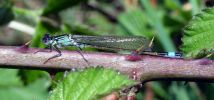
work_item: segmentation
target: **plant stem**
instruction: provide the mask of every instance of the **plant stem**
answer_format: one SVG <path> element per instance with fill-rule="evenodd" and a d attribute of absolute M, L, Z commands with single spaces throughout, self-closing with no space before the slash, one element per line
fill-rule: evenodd
<path fill-rule="evenodd" d="M 158 79 L 162 80 L 169 79 L 173 80 L 198 81 L 207 81 L 214 82 L 214 61 L 206 59 L 188 60 L 182 59 L 178 59 L 159 57 L 146 55 L 142 55 L 143 59 L 144 60 L 133 62 L 125 60 L 126 55 L 117 54 L 113 53 L 89 52 L 83 52 L 84 57 L 88 60 L 90 66 L 102 66 L 105 68 L 112 68 L 124 74 L 128 75 L 132 75 L 134 70 L 136 74 L 136 77 L 140 79 L 144 82 L 152 80 L 158 80 Z M 44 70 L 49 69 L 66 70 L 70 70 L 73 68 L 84 68 L 89 67 L 82 57 L 78 52 L 74 51 L 68 51 L 62 50 L 62 56 L 52 59 L 44 65 L 44 63 L 48 58 L 58 53 L 55 52 L 41 52 L 34 54 L 35 51 L 40 50 L 31 48 L 21 49 L 17 47 L 0 46 L 0 66 L 6 68 L 30 69 L 39 69 Z"/>

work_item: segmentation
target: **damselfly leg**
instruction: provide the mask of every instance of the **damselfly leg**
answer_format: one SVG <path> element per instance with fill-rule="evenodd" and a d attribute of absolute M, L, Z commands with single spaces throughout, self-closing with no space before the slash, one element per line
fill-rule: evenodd
<path fill-rule="evenodd" d="M 47 59 L 44 63 L 44 64 L 48 62 L 50 60 L 54 58 L 59 57 L 62 55 L 61 52 L 56 45 L 49 45 L 48 48 L 50 49 L 46 50 L 48 49 L 41 49 L 35 52 L 34 53 L 34 54 L 40 52 L 52 52 L 54 48 L 56 50 L 58 54 L 55 55 Z"/>
<path fill-rule="evenodd" d="M 58 54 L 55 55 L 47 59 L 44 63 L 44 64 L 48 62 L 50 60 L 61 56 L 62 54 L 58 47 L 54 45 L 55 46 L 49 46 L 49 47 L 48 51 L 47 49 L 41 49 L 33 53 L 44 52 L 52 52 L 54 48 L 56 50 Z M 82 57 L 84 60 L 85 61 L 88 63 L 88 61 L 84 56 L 81 51 L 82 51 L 82 48 L 78 46 L 79 47 L 76 46 L 74 47 L 77 47 L 78 50 L 76 50 Z"/>
<path fill-rule="evenodd" d="M 41 49 L 33 53 L 35 54 L 39 52 L 52 52 L 53 50 L 53 46 L 54 48 L 58 53 L 58 54 L 54 56 L 49 58 L 49 59 L 44 62 L 44 65 L 46 63 L 51 59 L 61 56 L 61 51 L 55 46 L 50 45 L 49 47 L 48 45 L 48 50 L 46 49 Z"/>
<path fill-rule="evenodd" d="M 87 62 L 89 65 L 88 61 L 84 56 L 81 51 L 82 51 L 82 48 L 79 46 L 76 48 L 80 49 L 76 51 L 81 55 L 85 62 Z"/>
<path fill-rule="evenodd" d="M 61 52 L 55 44 L 53 47 L 50 48 L 54 48 L 57 52 L 58 54 L 55 55 L 47 59 L 44 63 L 44 64 L 48 62 L 50 60 L 54 58 L 60 57 L 62 54 Z"/>
<path fill-rule="evenodd" d="M 33 53 L 35 54 L 39 52 L 52 52 L 53 49 L 52 46 L 48 46 L 48 50 L 46 49 L 41 49 Z"/>

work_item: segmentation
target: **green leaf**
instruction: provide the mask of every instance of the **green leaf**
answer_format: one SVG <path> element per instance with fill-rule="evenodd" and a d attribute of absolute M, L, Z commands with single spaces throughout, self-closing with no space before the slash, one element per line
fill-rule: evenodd
<path fill-rule="evenodd" d="M 172 41 L 172 40 L 169 35 L 169 32 L 165 26 L 164 27 L 163 20 L 163 15 L 164 15 L 163 11 L 159 10 L 160 9 L 155 9 L 152 5 L 150 0 L 141 0 L 142 5 L 145 9 L 146 14 L 151 26 L 153 26 L 157 32 L 157 34 L 156 32 L 157 37 L 160 41 L 166 52 L 167 51 L 176 51 L 176 49 Z"/>
<path fill-rule="evenodd" d="M 60 30 L 52 26 L 47 23 L 42 22 L 38 22 L 37 26 L 36 27 L 36 31 L 34 36 L 31 42 L 31 47 L 44 47 L 44 45 L 41 40 L 44 34 L 50 32 L 50 33 L 59 31 Z"/>
<path fill-rule="evenodd" d="M 181 5 L 179 0 L 164 0 L 165 6 L 172 9 L 181 10 L 182 9 L 182 5 Z"/>
<path fill-rule="evenodd" d="M 42 79 L 41 79 L 33 83 L 31 83 L 31 85 L 26 87 L 22 86 L 14 86 L 0 87 L 0 94 L 1 100 L 35 100 L 33 99 L 38 100 L 47 100 L 48 96 L 47 88 L 50 86 L 44 83 L 48 80 L 44 79 L 46 80 Z M 44 86 L 45 85 L 47 86 Z"/>
<path fill-rule="evenodd" d="M 75 25 L 69 26 L 68 24 L 64 24 L 63 26 L 62 24 L 62 28 L 63 32 L 68 33 L 72 33 L 76 34 L 74 33 L 83 34 L 94 35 L 98 32 L 96 32 L 88 27 L 84 25 Z"/>
<path fill-rule="evenodd" d="M 85 2 L 88 0 L 48 0 L 47 6 L 46 6 L 44 10 L 43 15 L 47 15 L 53 13 L 57 13 L 61 11 L 62 10 L 75 5 L 81 2 Z"/>
<path fill-rule="evenodd" d="M 190 23 L 185 27 L 184 31 L 183 44 L 182 48 L 181 48 L 184 53 L 185 53 L 185 57 L 190 58 L 197 58 L 205 56 L 214 51 L 212 51 L 214 48 L 214 31 L 213 33 L 214 25 L 214 8 L 208 8 L 203 10 L 202 11 L 202 12 L 194 16 Z"/>
<path fill-rule="evenodd" d="M 51 78 L 47 79 L 46 77 L 41 77 L 43 78 L 37 78 L 37 80 L 34 80 L 36 81 L 30 83 L 27 87 L 29 90 L 34 90 L 32 91 L 36 92 L 41 95 L 41 94 L 45 94 L 42 96 L 48 96 L 48 91 L 47 91 L 51 84 Z"/>
<path fill-rule="evenodd" d="M 97 35 L 111 35 L 113 30 L 114 30 L 114 26 L 115 27 L 113 23 L 112 23 L 107 19 L 106 18 L 106 17 L 101 14 L 97 12 L 90 12 L 93 14 L 87 18 L 86 23 L 88 26 L 94 26 L 90 28 L 94 30 L 92 31 L 96 31 Z"/>
<path fill-rule="evenodd" d="M 214 97 L 213 92 L 214 94 L 214 84 L 206 83 L 202 83 L 198 86 L 200 86 L 200 90 L 202 90 L 199 92 L 203 93 L 204 97 L 205 95 L 207 100 L 212 100 Z M 202 100 L 202 99 L 201 98 L 201 100 Z"/>
<path fill-rule="evenodd" d="M 48 89 L 50 85 L 50 80 L 45 79 L 47 78 L 42 78 L 35 80 L 37 81 L 31 82 L 28 86 L 24 86 L 23 83 L 18 75 L 19 70 L 13 69 L 0 69 L 0 80 L 1 78 L 0 85 L 0 96 L 1 100 L 30 100 L 34 99 L 39 100 L 47 100 L 48 94 L 47 88 Z"/>
<path fill-rule="evenodd" d="M 22 87 L 10 87 L 6 88 L 2 87 L 0 89 L 0 94 L 1 100 L 34 100 L 32 99 L 41 100 L 47 100 L 47 95 L 46 98 L 42 96 L 40 96 L 37 94 L 43 95 L 45 94 L 41 94 L 37 92 L 35 92 L 32 90 L 27 89 Z"/>
<path fill-rule="evenodd" d="M 18 74 L 18 70 L 14 69 L 0 69 L 0 77 L 1 81 L 0 82 L 0 86 L 21 86 L 22 84 L 21 80 L 20 79 L 17 75 Z"/>
<path fill-rule="evenodd" d="M 49 73 L 45 71 L 35 70 L 21 70 L 20 74 L 21 72 L 22 74 L 21 75 L 24 80 L 24 83 L 27 84 L 31 84 L 31 83 L 36 81 L 41 78 L 45 78 L 47 80 L 51 81 L 49 80 L 50 78 L 50 77 Z"/>
<path fill-rule="evenodd" d="M 106 69 L 98 67 L 96 68 L 91 68 L 81 71 L 73 72 L 69 73 L 65 79 L 57 85 L 57 86 L 53 91 L 50 98 L 52 100 L 90 100 L 96 98 L 97 98 L 97 96 L 103 95 L 112 92 L 113 90 L 120 89 L 122 86 L 133 85 L 135 81 L 128 79 L 128 77 L 122 75 L 110 69 Z"/>
<path fill-rule="evenodd" d="M 172 96 L 173 94 L 173 99 L 171 96 L 171 99 L 180 100 L 191 100 L 188 94 L 188 92 L 186 88 L 183 86 L 185 85 L 181 86 L 177 84 L 179 83 L 173 82 L 171 86 L 169 87 L 169 91 Z"/>
<path fill-rule="evenodd" d="M 4 25 L 10 22 L 10 21 L 14 19 L 14 15 L 12 10 L 11 7 L 5 6 L 0 6 L 0 25 Z"/>
<path fill-rule="evenodd" d="M 156 82 L 152 82 L 152 88 L 155 94 L 160 97 L 164 99 L 165 100 L 170 100 L 169 97 L 169 96 L 164 88 L 160 83 Z"/>
<path fill-rule="evenodd" d="M 202 7 L 202 3 L 204 3 L 200 0 L 190 0 L 190 2 L 192 6 L 192 12 L 193 14 L 197 14 L 200 10 Z"/>
<path fill-rule="evenodd" d="M 148 29 L 148 23 L 147 19 L 148 20 L 141 10 L 139 9 L 132 9 L 128 11 L 121 14 L 120 14 L 118 19 L 120 24 L 126 29 L 127 29 L 128 32 L 135 35 L 142 35 L 146 37 L 151 37 L 155 35 L 150 31 L 152 29 Z"/>
<path fill-rule="evenodd" d="M 117 33 L 118 36 L 122 36 L 129 35 L 129 32 L 121 25 L 119 24 L 115 26 L 114 34 L 115 33 Z"/>
<path fill-rule="evenodd" d="M 41 40 L 44 34 L 48 32 L 47 28 L 45 28 L 45 26 L 41 23 L 43 22 L 39 22 L 37 25 L 36 30 L 35 34 L 36 33 L 33 38 L 31 43 L 31 47 L 44 47 L 44 45 L 43 45 Z"/>

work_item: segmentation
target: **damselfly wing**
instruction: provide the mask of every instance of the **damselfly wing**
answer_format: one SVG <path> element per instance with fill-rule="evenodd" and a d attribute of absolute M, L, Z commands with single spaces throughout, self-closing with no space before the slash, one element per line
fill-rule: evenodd
<path fill-rule="evenodd" d="M 107 49 L 116 50 L 131 50 L 129 51 L 140 49 L 138 48 L 142 48 L 142 50 L 140 51 L 148 50 L 152 47 L 149 46 L 150 42 L 150 40 L 144 37 L 140 36 L 92 36 L 76 35 L 72 35 L 72 39 L 79 44 L 82 44 L 91 46 L 96 48 Z"/>

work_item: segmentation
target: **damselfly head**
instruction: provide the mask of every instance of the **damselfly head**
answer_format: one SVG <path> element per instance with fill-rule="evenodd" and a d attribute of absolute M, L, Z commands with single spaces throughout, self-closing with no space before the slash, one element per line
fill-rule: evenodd
<path fill-rule="evenodd" d="M 47 45 L 51 43 L 49 42 L 53 39 L 52 38 L 49 33 L 46 33 L 43 38 L 42 41 Z"/>

